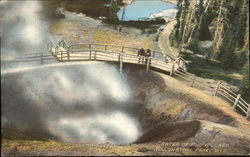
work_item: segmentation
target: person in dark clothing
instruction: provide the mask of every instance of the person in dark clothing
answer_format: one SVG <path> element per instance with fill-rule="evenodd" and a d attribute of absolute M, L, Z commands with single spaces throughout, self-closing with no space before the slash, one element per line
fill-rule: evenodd
<path fill-rule="evenodd" d="M 146 64 L 149 59 L 150 56 L 151 58 L 151 51 L 152 50 L 148 49 L 146 51 Z"/>
<path fill-rule="evenodd" d="M 138 52 L 137 57 L 138 55 L 139 59 L 138 63 L 141 63 L 139 62 L 143 63 L 144 61 L 145 51 L 142 47 Z"/>
<path fill-rule="evenodd" d="M 151 50 L 149 49 L 147 49 L 146 54 L 147 57 L 150 57 L 151 55 Z"/>
<path fill-rule="evenodd" d="M 143 48 L 142 48 L 138 50 L 137 56 L 138 58 L 141 54 Z"/>

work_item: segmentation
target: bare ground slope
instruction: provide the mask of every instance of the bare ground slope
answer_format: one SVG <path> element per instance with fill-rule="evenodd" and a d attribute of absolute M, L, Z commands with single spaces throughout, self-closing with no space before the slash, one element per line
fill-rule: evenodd
<path fill-rule="evenodd" d="M 212 155 L 229 154 L 249 154 L 248 148 L 250 140 L 250 127 L 249 122 L 242 116 L 236 113 L 230 104 L 221 99 L 205 94 L 201 91 L 188 86 L 169 76 L 158 72 L 151 72 L 147 75 L 144 68 L 136 67 L 129 65 L 125 65 L 125 74 L 130 81 L 130 86 L 134 89 L 135 110 L 140 117 L 141 124 L 144 128 L 144 134 L 132 144 L 125 146 L 117 146 L 108 144 L 96 145 L 85 143 L 80 143 L 76 144 L 70 143 L 63 143 L 50 140 L 43 140 L 6 138 L 2 140 L 1 144 L 2 148 L 1 154 L 4 155 L 203 155 L 208 154 Z"/>

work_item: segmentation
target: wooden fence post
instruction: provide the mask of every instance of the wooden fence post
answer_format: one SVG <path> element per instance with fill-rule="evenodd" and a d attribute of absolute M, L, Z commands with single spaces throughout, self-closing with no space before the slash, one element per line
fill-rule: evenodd
<path fill-rule="evenodd" d="M 184 61 L 182 59 L 180 63 L 182 65 L 180 66 L 183 70 L 184 68 Z"/>
<path fill-rule="evenodd" d="M 149 71 L 150 63 L 150 59 L 152 58 L 148 57 L 146 59 L 147 62 L 146 69 L 147 74 Z"/>
<path fill-rule="evenodd" d="M 89 60 L 91 60 L 92 51 L 90 51 L 89 54 Z"/>
<path fill-rule="evenodd" d="M 57 55 L 57 45 L 54 50 L 54 53 L 53 53 L 56 57 Z"/>
<path fill-rule="evenodd" d="M 250 117 L 250 106 L 248 106 L 248 109 L 246 117 L 248 120 Z"/>
<path fill-rule="evenodd" d="M 43 52 L 41 52 L 41 64 L 43 64 Z"/>
<path fill-rule="evenodd" d="M 67 50 L 67 55 L 68 60 L 69 62 L 70 58 L 69 50 Z"/>
<path fill-rule="evenodd" d="M 56 58 L 58 54 L 58 47 L 57 45 L 55 50 Z"/>
<path fill-rule="evenodd" d="M 217 96 L 216 95 L 220 87 L 221 82 L 219 81 L 216 86 L 215 90 L 213 94 L 213 96 Z"/>
<path fill-rule="evenodd" d="M 53 48 L 51 49 L 52 53 L 52 55 L 55 55 L 56 48 L 55 46 L 53 51 Z"/>
<path fill-rule="evenodd" d="M 175 63 L 174 61 L 172 68 L 170 72 L 170 76 L 172 76 L 174 72 L 175 64 Z"/>
<path fill-rule="evenodd" d="M 47 46 L 47 51 L 50 52 L 50 43 L 48 43 Z"/>
<path fill-rule="evenodd" d="M 195 77 L 196 77 L 193 73 L 193 77 L 192 82 L 190 86 L 193 87 L 195 81 Z"/>
<path fill-rule="evenodd" d="M 91 50 L 92 48 L 90 43 L 89 46 L 90 51 L 88 52 L 90 52 L 89 54 L 89 58 L 91 61 Z"/>
<path fill-rule="evenodd" d="M 241 96 L 241 94 L 238 94 L 235 100 L 233 107 L 236 108 L 238 103 Z"/>
<path fill-rule="evenodd" d="M 120 66 L 120 73 L 122 73 L 123 67 L 123 56 L 120 52 L 119 54 Z"/>
<path fill-rule="evenodd" d="M 178 65 L 177 63 L 179 69 L 180 63 L 180 58 L 178 61 Z"/>
<path fill-rule="evenodd" d="M 94 53 L 94 60 L 96 60 L 96 50 Z"/>
<path fill-rule="evenodd" d="M 61 61 L 63 61 L 63 51 L 61 51 Z"/>

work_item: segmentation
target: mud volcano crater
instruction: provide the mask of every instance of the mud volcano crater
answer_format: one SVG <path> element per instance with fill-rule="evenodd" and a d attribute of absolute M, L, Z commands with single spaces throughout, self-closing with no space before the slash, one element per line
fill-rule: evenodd
<path fill-rule="evenodd" d="M 69 63 L 46 65 L 39 67 L 27 69 L 23 68 L 7 71 L 2 73 L 1 85 L 2 121 L 2 134 L 5 139 L 25 139 L 52 140 L 75 143 L 81 143 L 127 145 L 133 143 L 137 143 L 156 142 L 164 139 L 166 141 L 180 141 L 195 136 L 201 127 L 201 122 L 197 120 L 203 116 L 200 111 L 209 107 L 204 106 L 200 107 L 191 106 L 180 100 L 185 100 L 183 94 L 178 97 L 172 92 L 168 90 L 167 83 L 158 72 L 152 72 L 146 73 L 145 67 L 129 65 L 125 65 L 123 74 L 120 74 L 117 66 L 112 64 L 95 62 L 87 63 L 74 62 L 76 63 Z M 225 114 L 216 114 L 215 110 L 207 109 L 215 114 L 210 117 L 206 114 L 206 119 L 216 122 L 221 121 L 233 126 L 235 122 L 231 117 Z"/>

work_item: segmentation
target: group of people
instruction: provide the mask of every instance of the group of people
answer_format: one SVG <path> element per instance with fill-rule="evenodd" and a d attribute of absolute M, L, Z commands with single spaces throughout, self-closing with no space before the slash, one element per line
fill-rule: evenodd
<path fill-rule="evenodd" d="M 142 48 L 140 49 L 139 50 L 137 55 L 139 58 L 138 64 L 139 63 L 147 63 L 148 60 L 151 55 L 151 51 L 152 50 L 148 49 L 146 51 Z"/>

